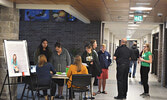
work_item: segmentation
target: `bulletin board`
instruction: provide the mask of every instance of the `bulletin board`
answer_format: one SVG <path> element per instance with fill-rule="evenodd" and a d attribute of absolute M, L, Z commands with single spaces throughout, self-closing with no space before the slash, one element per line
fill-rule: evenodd
<path fill-rule="evenodd" d="M 4 40 L 4 55 L 6 59 L 8 68 L 8 71 L 9 77 L 13 77 L 26 76 L 30 76 L 30 72 L 29 70 L 30 66 L 29 61 L 27 49 L 27 44 L 26 40 L 14 41 L 16 40 Z"/>

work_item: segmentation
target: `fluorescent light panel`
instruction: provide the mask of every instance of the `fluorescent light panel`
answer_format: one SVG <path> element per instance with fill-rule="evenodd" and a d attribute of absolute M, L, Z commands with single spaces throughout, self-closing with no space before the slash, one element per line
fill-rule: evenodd
<path fill-rule="evenodd" d="M 152 10 L 152 8 L 150 7 L 130 7 L 130 10 L 137 10 L 141 11 L 146 10 Z"/>
<path fill-rule="evenodd" d="M 149 3 L 136 3 L 136 5 L 141 6 L 147 6 L 151 4 Z"/>
<path fill-rule="evenodd" d="M 129 24 L 128 26 L 134 27 L 138 27 L 140 25 L 134 24 Z"/>

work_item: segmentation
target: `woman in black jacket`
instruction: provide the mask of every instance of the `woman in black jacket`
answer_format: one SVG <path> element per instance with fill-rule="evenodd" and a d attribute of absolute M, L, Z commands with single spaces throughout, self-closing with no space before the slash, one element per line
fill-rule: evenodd
<path fill-rule="evenodd" d="M 82 55 L 82 62 L 87 64 L 88 66 L 87 65 L 88 71 L 89 72 L 87 73 L 92 74 L 92 95 L 94 96 L 97 94 L 93 93 L 93 86 L 94 80 L 96 76 L 100 76 L 101 72 L 101 68 L 98 66 L 100 66 L 98 58 L 95 52 L 92 51 L 92 46 L 90 44 L 86 44 L 85 49 L 86 49 L 84 53 Z M 94 99 L 94 98 L 95 97 L 91 98 Z"/>

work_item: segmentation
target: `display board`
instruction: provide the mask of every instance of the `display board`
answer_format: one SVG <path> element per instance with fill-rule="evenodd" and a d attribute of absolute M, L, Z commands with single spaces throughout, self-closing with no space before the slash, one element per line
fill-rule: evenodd
<path fill-rule="evenodd" d="M 19 41 L 9 40 L 4 40 L 4 44 L 5 56 L 7 62 L 9 77 L 27 76 L 30 76 L 29 65 L 30 67 L 29 62 L 27 48 L 27 44 L 26 40 Z"/>

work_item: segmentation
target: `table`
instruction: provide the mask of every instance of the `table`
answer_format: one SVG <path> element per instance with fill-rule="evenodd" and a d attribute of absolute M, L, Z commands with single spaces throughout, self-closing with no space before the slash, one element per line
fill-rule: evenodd
<path fill-rule="evenodd" d="M 58 75 L 56 74 L 52 76 L 52 79 L 64 79 L 65 84 L 67 82 L 65 81 L 69 79 L 66 75 L 62 74 L 64 75 Z M 67 84 L 66 87 L 66 100 L 67 100 L 68 88 Z"/>

